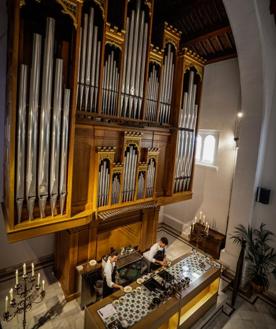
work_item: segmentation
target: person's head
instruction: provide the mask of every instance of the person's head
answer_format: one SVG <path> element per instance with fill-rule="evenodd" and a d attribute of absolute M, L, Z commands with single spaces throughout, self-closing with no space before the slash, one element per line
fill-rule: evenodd
<path fill-rule="evenodd" d="M 118 252 L 114 250 L 114 251 L 111 252 L 110 257 L 110 261 L 113 262 L 117 262 L 118 258 Z"/>
<path fill-rule="evenodd" d="M 168 239 L 166 237 L 162 237 L 159 242 L 159 244 L 161 248 L 165 248 L 168 244 Z"/>

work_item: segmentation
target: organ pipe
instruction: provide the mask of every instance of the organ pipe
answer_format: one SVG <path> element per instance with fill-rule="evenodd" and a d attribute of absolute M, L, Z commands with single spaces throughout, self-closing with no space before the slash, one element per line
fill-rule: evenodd
<path fill-rule="evenodd" d="M 38 175 L 38 192 L 39 198 L 40 216 L 45 218 L 45 210 L 46 202 L 48 197 L 49 181 L 48 177 L 49 159 L 50 131 L 51 100 L 52 94 L 52 81 L 54 41 L 55 23 L 55 19 L 48 17 L 46 25 L 46 36 L 44 46 L 43 74 L 42 79 L 42 95 L 41 104 L 40 127 L 39 152 Z"/>

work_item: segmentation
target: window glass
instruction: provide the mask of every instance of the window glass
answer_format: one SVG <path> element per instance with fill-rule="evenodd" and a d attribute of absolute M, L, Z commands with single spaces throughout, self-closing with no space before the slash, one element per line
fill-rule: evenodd
<path fill-rule="evenodd" d="M 213 135 L 209 135 L 204 138 L 203 152 L 202 161 L 205 162 L 209 163 L 213 163 L 214 161 L 215 150 L 216 144 L 216 140 L 214 136 Z"/>
<path fill-rule="evenodd" d="M 196 160 L 199 161 L 200 161 L 201 156 L 202 144 L 202 138 L 199 134 L 197 137 L 196 144 Z"/>

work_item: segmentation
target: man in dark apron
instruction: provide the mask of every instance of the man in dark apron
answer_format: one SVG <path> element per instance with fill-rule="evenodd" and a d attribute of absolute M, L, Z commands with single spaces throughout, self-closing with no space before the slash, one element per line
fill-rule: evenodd
<path fill-rule="evenodd" d="M 151 262 L 150 270 L 155 270 L 161 266 L 163 266 L 167 265 L 165 250 L 168 244 L 168 240 L 166 237 L 162 237 L 160 240 L 151 247 L 149 252 L 146 258 Z"/>
<path fill-rule="evenodd" d="M 115 283 L 116 267 L 116 263 L 118 259 L 118 253 L 115 251 L 113 251 L 107 260 L 104 268 L 104 272 L 103 291 L 103 296 L 104 298 L 113 293 L 115 288 L 116 289 L 123 289 L 123 287 L 122 286 Z"/>

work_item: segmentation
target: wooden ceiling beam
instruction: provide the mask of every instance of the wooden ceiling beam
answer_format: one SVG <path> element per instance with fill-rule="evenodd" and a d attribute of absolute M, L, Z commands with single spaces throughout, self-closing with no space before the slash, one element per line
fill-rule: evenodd
<path fill-rule="evenodd" d="M 220 55 L 216 54 L 214 57 L 207 59 L 207 63 L 206 63 L 207 65 L 210 64 L 225 60 L 237 57 L 237 55 L 236 51 L 232 51 L 234 52 L 230 52 L 224 53 Z"/>
<path fill-rule="evenodd" d="M 193 39 L 186 41 L 183 42 L 185 46 L 188 46 L 193 44 L 196 43 L 203 41 L 212 37 L 213 37 L 230 32 L 231 32 L 231 28 L 228 24 L 227 26 L 221 27 L 209 32 L 203 34 Z"/>

